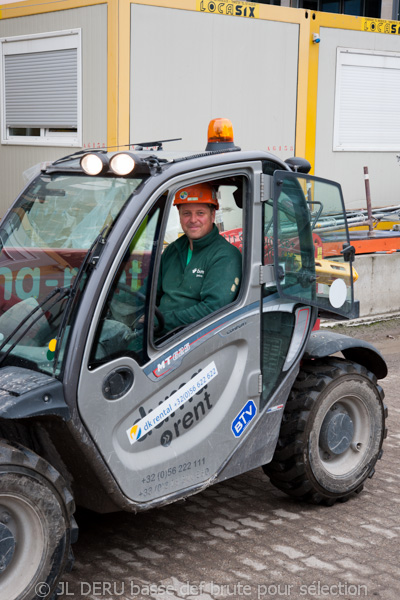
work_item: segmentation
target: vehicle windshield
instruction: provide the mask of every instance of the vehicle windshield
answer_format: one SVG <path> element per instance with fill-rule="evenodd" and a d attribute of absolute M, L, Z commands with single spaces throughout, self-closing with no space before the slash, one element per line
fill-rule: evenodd
<path fill-rule="evenodd" d="M 0 225 L 0 366 L 11 364 L 35 369 L 52 374 L 59 374 L 71 324 L 71 317 L 65 322 L 63 315 L 67 306 L 71 309 L 72 301 L 76 307 L 87 276 L 85 267 L 93 245 L 102 236 L 106 237 L 128 199 L 142 182 L 143 178 L 132 179 L 103 177 L 91 177 L 79 174 L 49 174 L 43 173 L 35 179 L 21 195 Z M 60 338 L 61 328 L 65 334 Z"/>

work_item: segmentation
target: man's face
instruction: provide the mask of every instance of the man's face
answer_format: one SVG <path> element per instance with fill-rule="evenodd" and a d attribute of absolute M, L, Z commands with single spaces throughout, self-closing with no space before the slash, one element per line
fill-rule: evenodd
<path fill-rule="evenodd" d="M 215 218 L 215 210 L 211 209 L 207 204 L 185 204 L 183 205 L 179 205 L 179 213 L 181 226 L 184 232 L 190 241 L 200 239 L 209 233 L 212 229 Z"/>

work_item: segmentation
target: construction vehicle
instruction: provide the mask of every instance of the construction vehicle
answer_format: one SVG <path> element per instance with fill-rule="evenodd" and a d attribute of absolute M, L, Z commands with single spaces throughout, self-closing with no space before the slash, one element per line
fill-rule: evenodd
<path fill-rule="evenodd" d="M 340 184 L 308 175 L 311 165 L 298 157 L 284 161 L 264 151 L 242 151 L 235 145 L 230 124 L 218 119 L 210 123 L 207 150 L 196 155 L 163 151 L 159 142 L 110 153 L 103 149 L 82 151 L 49 164 L 28 184 L 0 223 L 0 600 L 29 600 L 56 597 L 59 579 L 73 564 L 71 545 L 76 539 L 75 504 L 102 513 L 121 510 L 138 512 L 188 497 L 216 483 L 261 466 L 275 487 L 298 499 L 329 505 L 358 493 L 374 471 L 386 435 L 384 393 L 376 381 L 387 376 L 386 362 L 371 344 L 316 327 L 319 317 L 350 319 L 359 314 L 353 291 L 353 259 Z M 220 201 L 215 221 L 221 236 L 241 250 L 242 274 L 234 300 L 212 312 L 165 332 L 163 315 L 156 302 L 161 255 L 182 233 L 173 199 L 181 189 L 204 182 L 211 184 Z M 204 277 L 193 256 L 188 266 L 196 277 Z"/>

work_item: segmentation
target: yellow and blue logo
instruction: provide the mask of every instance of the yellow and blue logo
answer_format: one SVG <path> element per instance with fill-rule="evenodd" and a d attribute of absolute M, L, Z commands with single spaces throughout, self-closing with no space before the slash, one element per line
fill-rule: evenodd
<path fill-rule="evenodd" d="M 129 439 L 131 440 L 131 444 L 132 443 L 140 438 L 142 431 L 140 427 L 136 424 L 132 426 L 129 431 Z"/>

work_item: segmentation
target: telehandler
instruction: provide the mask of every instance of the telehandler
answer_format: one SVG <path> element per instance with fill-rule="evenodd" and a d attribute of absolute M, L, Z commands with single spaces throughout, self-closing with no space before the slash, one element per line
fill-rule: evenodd
<path fill-rule="evenodd" d="M 85 150 L 47 164 L 25 188 L 0 223 L 0 600 L 36 600 L 56 597 L 59 579 L 73 564 L 71 546 L 77 538 L 75 504 L 102 513 L 121 510 L 137 512 L 164 505 L 200 492 L 209 486 L 261 466 L 275 487 L 300 500 L 330 505 L 360 492 L 365 481 L 372 476 L 386 435 L 384 393 L 376 381 L 385 377 L 388 369 L 381 355 L 371 344 L 317 327 L 319 318 L 354 319 L 360 310 L 353 294 L 354 250 L 350 243 L 340 184 L 309 175 L 310 163 L 297 157 L 284 161 L 264 151 L 242 151 L 235 144 L 230 123 L 219 118 L 210 123 L 207 149 L 197 154 L 165 152 L 158 141 L 128 147 L 127 151 Z M 162 252 L 182 234 L 174 198 L 183 188 L 206 182 L 213 187 L 220 206 L 215 216 L 219 234 L 241 251 L 242 275 L 234 300 L 195 321 L 165 331 L 164 317 L 156 302 Z M 196 276 L 203 277 L 194 253 L 188 266 Z"/>

